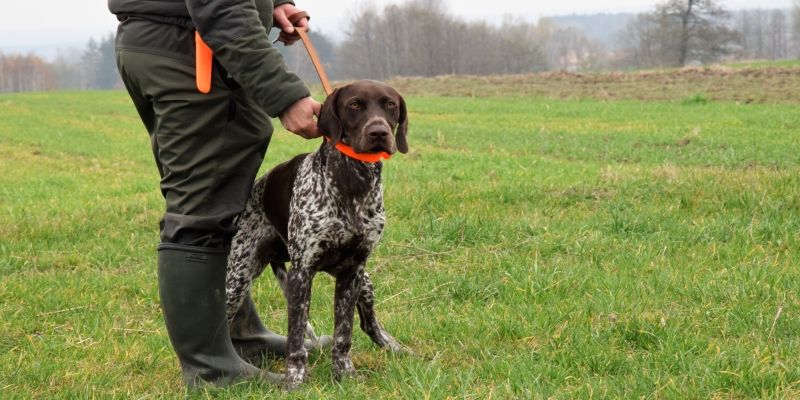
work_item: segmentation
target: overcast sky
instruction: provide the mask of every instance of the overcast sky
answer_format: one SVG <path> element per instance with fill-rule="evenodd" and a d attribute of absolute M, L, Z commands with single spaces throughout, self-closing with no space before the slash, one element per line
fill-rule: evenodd
<path fill-rule="evenodd" d="M 0 14 L 0 51 L 9 52 L 27 51 L 32 48 L 43 51 L 80 46 L 93 36 L 98 37 L 115 29 L 116 21 L 108 11 L 106 0 L 29 0 L 25 1 L 8 1 Z M 561 0 L 555 1 L 533 0 L 507 0 L 494 2 L 485 0 L 446 0 L 451 13 L 470 20 L 481 19 L 497 22 L 505 15 L 514 15 L 533 21 L 544 16 L 578 13 L 619 12 L 638 12 L 651 9 L 658 0 Z M 372 4 L 380 8 L 385 4 L 402 2 L 402 0 L 296 0 L 297 5 L 309 11 L 312 16 L 312 27 L 332 36 L 337 37 L 352 10 L 356 10 L 366 4 Z M 789 8 L 792 0 L 722 0 L 722 4 L 732 9 L 747 8 Z"/>

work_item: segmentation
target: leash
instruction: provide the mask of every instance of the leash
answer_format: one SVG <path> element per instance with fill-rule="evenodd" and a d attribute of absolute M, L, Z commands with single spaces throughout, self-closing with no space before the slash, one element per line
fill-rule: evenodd
<path fill-rule="evenodd" d="M 303 10 L 288 17 L 289 22 L 295 27 L 295 31 L 299 36 L 304 45 L 319 78 L 323 86 L 326 96 L 330 96 L 333 92 L 332 86 L 331 86 L 323 65 L 313 44 L 305 29 L 296 26 L 301 20 L 305 19 L 310 20 L 310 17 L 308 13 Z"/>
<path fill-rule="evenodd" d="M 309 13 L 302 11 L 288 17 L 289 22 L 295 27 L 295 31 L 299 36 L 303 43 L 325 91 L 326 96 L 330 96 L 333 92 L 333 88 L 331 86 L 323 65 L 313 44 L 305 29 L 295 26 L 303 19 L 310 19 Z M 360 161 L 370 163 L 376 163 L 384 159 L 388 160 L 391 156 L 388 152 L 370 153 L 358 153 L 350 146 L 346 145 L 340 141 L 334 147 L 347 157 Z M 330 138 L 325 135 L 325 139 L 330 142 Z"/>

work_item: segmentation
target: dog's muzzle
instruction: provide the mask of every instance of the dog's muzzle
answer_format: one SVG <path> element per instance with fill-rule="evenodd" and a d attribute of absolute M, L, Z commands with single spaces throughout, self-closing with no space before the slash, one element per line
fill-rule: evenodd
<path fill-rule="evenodd" d="M 363 149 L 366 151 L 375 152 L 384 151 L 390 154 L 394 154 L 396 151 L 396 146 L 394 142 L 394 138 L 391 127 L 385 119 L 381 118 L 373 118 L 368 121 L 363 128 L 361 137 L 362 137 Z"/>

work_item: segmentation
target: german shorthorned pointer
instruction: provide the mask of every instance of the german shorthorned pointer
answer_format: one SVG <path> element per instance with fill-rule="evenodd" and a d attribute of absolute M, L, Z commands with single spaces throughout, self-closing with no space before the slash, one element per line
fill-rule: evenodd
<path fill-rule="evenodd" d="M 253 280 L 270 264 L 288 302 L 287 368 L 284 386 L 292 389 L 301 383 L 306 373 L 307 353 L 304 343 L 304 333 L 314 338 L 308 319 L 312 280 L 317 272 L 324 271 L 335 277 L 334 309 L 333 374 L 338 379 L 356 373 L 349 355 L 355 308 L 359 313 L 361 329 L 380 347 L 402 352 L 404 348 L 379 324 L 374 308 L 373 286 L 364 265 L 381 237 L 385 221 L 381 177 L 382 162 L 361 162 L 337 150 L 336 145 L 342 143 L 358 153 L 407 153 L 408 120 L 405 102 L 395 90 L 384 84 L 371 81 L 357 81 L 334 91 L 323 104 L 318 126 L 329 138 L 313 153 L 300 155 L 276 167 L 256 182 L 247 205 L 238 222 L 240 229 L 233 241 L 229 258 L 227 280 L 227 309 L 230 320 L 249 294 Z M 291 270 L 284 267 L 287 261 L 291 261 Z"/>

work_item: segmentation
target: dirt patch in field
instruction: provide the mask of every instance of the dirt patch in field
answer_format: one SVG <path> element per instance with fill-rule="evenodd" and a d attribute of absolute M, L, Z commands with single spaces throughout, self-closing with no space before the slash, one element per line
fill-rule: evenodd
<path fill-rule="evenodd" d="M 638 100 L 683 101 L 699 97 L 712 101 L 730 101 L 744 103 L 800 103 L 800 67 L 741 68 L 709 67 L 662 71 L 583 73 L 553 72 L 523 75 L 489 76 L 443 76 L 431 78 L 395 78 L 389 83 L 405 95 L 455 96 L 460 97 L 538 97 L 560 99 Z"/>

